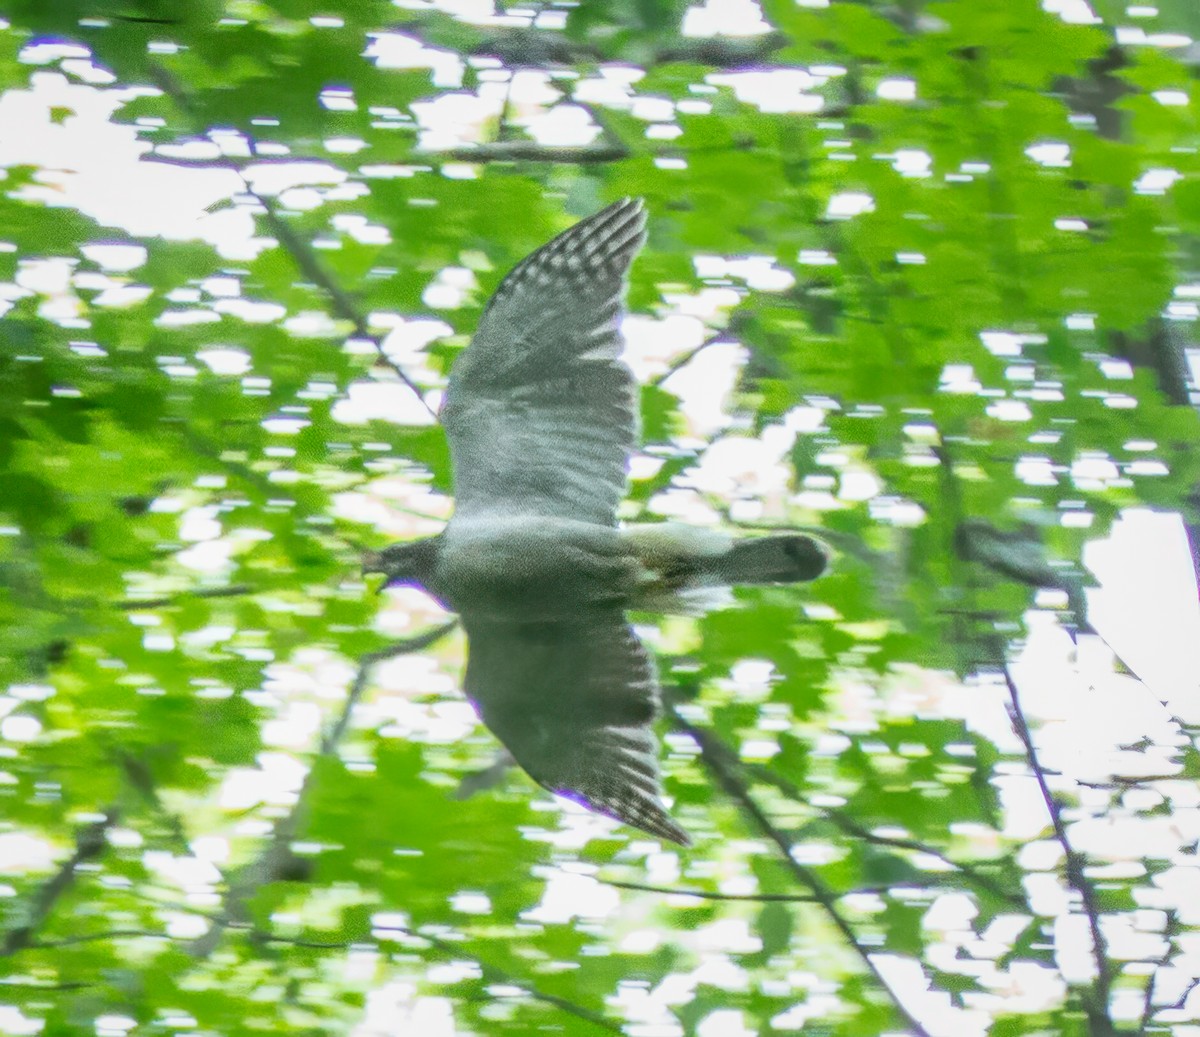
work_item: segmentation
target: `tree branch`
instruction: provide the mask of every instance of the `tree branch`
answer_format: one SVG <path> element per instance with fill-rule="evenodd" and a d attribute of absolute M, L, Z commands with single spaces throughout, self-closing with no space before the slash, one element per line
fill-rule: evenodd
<path fill-rule="evenodd" d="M 854 930 L 838 909 L 836 894 L 829 890 L 811 869 L 795 860 L 792 854 L 792 841 L 774 825 L 751 795 L 748 787 L 730 763 L 732 753 L 712 732 L 693 726 L 668 704 L 667 711 L 676 726 L 695 740 L 700 750 L 701 759 L 730 798 L 738 804 L 760 833 L 776 845 L 784 863 L 801 884 L 812 891 L 813 897 L 882 988 L 890 995 L 895 1009 L 918 1037 L 931 1037 L 929 1031 L 912 1015 L 880 972 L 868 948 L 858 940 Z"/>
<path fill-rule="evenodd" d="M 332 755 L 336 750 L 346 730 L 352 713 L 365 688 L 371 669 L 378 663 L 401 655 L 420 651 L 432 645 L 451 632 L 458 626 L 458 620 L 454 619 L 444 624 L 363 656 L 342 710 L 334 724 L 322 739 L 319 753 L 325 756 Z"/>
<path fill-rule="evenodd" d="M 161 939 L 169 941 L 175 939 L 166 933 L 158 931 L 135 929 L 118 929 L 94 933 L 84 934 L 52 940 L 37 941 L 27 945 L 29 949 L 54 949 L 69 946 L 114 939 L 143 938 Z"/>
<path fill-rule="evenodd" d="M 1084 1009 L 1091 1024 L 1093 1037 L 1101 1037 L 1116 1031 L 1109 1013 L 1109 998 L 1112 982 L 1112 974 L 1107 955 L 1107 945 L 1100 926 L 1100 909 L 1094 887 L 1085 874 L 1085 857 L 1073 850 L 1062 814 L 1062 808 L 1050 789 L 1021 703 L 1019 690 L 1007 664 L 1003 662 L 1001 666 L 1010 699 L 1008 711 L 1014 728 L 1024 747 L 1027 760 L 1045 803 L 1056 839 L 1064 854 L 1066 876 L 1068 883 L 1079 896 L 1088 922 L 1092 943 L 1092 952 L 1097 974 L 1091 989 L 1093 996 L 1083 998 Z"/>
<path fill-rule="evenodd" d="M 714 893 L 705 889 L 673 889 L 669 886 L 649 886 L 642 882 L 620 882 L 615 879 L 596 879 L 596 882 L 604 882 L 606 886 L 615 886 L 619 889 L 635 889 L 644 893 L 664 893 L 670 897 L 694 897 L 701 900 L 748 900 L 752 903 L 765 904 L 816 904 L 821 903 L 814 894 L 802 893 Z M 883 889 L 856 889 L 855 893 L 881 893 Z"/>
<path fill-rule="evenodd" d="M 809 807 L 847 834 L 871 844 L 922 853 L 932 857 L 960 873 L 981 889 L 998 898 L 1021 908 L 1027 908 L 1027 900 L 1018 893 L 1005 890 L 991 878 L 972 865 L 956 861 L 937 849 L 912 838 L 879 836 L 849 817 L 844 812 L 833 808 L 811 807 L 798 786 L 762 765 L 752 765 L 751 771 L 763 781 L 777 788 L 790 798 Z"/>
<path fill-rule="evenodd" d="M 1174 1002 L 1160 1006 L 1157 1011 L 1183 1010 L 1188 999 L 1193 991 L 1200 987 L 1200 977 L 1193 977 L 1185 987 L 1179 998 Z M 1152 999 L 1154 988 L 1153 978 L 1147 988 L 1141 1026 L 1138 1033 L 1146 1033 L 1149 1025 L 1156 1012 L 1154 1008 Z"/>
<path fill-rule="evenodd" d="M 188 950 L 195 959 L 206 959 L 215 949 L 224 930 L 244 919 L 246 903 L 260 887 L 279 878 L 292 858 L 291 845 L 302 818 L 315 771 L 311 767 L 293 806 L 275 825 L 264 850 L 228 883 L 222 909 L 204 934 L 195 939 Z M 346 731 L 353 712 L 366 687 L 372 669 L 378 663 L 400 655 L 424 649 L 454 629 L 459 621 L 453 621 L 363 656 L 340 713 L 320 741 L 318 757 L 333 756 Z"/>
<path fill-rule="evenodd" d="M 435 150 L 424 150 L 416 152 L 427 158 L 473 163 L 510 162 L 530 162 L 584 165 L 618 162 L 630 157 L 630 151 L 624 144 L 615 143 L 581 146 L 550 146 L 527 140 L 499 140 L 466 146 Z"/>
<path fill-rule="evenodd" d="M 1146 1034 L 1155 1013 L 1154 999 L 1159 971 L 1167 965 L 1171 958 L 1173 947 L 1172 938 L 1177 921 L 1177 914 L 1174 909 L 1168 909 L 1167 914 L 1167 923 L 1164 934 L 1166 945 L 1164 952 L 1154 963 L 1154 969 L 1148 977 L 1143 993 L 1143 1002 L 1137 1034 Z M 1200 984 L 1200 977 L 1196 977 L 1184 991 L 1178 1007 L 1182 1008 L 1187 997 L 1195 986 Z M 1167 1008 L 1176 1006 L 1161 1006 Z"/>
<path fill-rule="evenodd" d="M 561 32 L 527 27 L 502 27 L 489 32 L 467 49 L 470 54 L 494 57 L 513 68 L 543 68 L 547 65 L 591 65 L 606 58 L 611 61 L 617 55 L 605 55 L 589 40 L 572 38 Z M 702 64 L 717 68 L 733 68 L 762 64 L 770 55 L 786 46 L 790 40 L 784 33 L 776 31 L 745 39 L 726 37 L 702 38 L 677 37 L 659 44 L 639 62 L 647 67 L 668 63 Z"/>
<path fill-rule="evenodd" d="M 115 806 L 107 809 L 103 818 L 88 825 L 77 834 L 74 852 L 40 888 L 29 907 L 26 923 L 9 931 L 0 945 L 0 957 L 10 956 L 32 945 L 34 935 L 49 915 L 57 902 L 73 884 L 80 866 L 98 858 L 105 848 L 108 830 L 118 821 L 119 811 Z"/>
<path fill-rule="evenodd" d="M 383 349 L 381 340 L 370 332 L 365 316 L 360 312 L 350 295 L 344 291 L 320 262 L 310 243 L 302 240 L 280 214 L 273 200 L 255 191 L 244 175 L 242 163 L 222 153 L 217 163 L 236 174 L 242 181 L 246 193 L 262 206 L 268 224 L 282 246 L 291 256 L 302 273 L 325 292 L 331 301 L 333 312 L 353 325 L 356 336 L 372 344 L 382 360 L 414 394 L 436 424 L 438 416 L 426 401 L 420 389 Z M 158 87 L 171 98 L 181 110 L 194 118 L 195 114 L 186 93 L 164 69 L 151 65 L 151 73 Z M 247 144 L 253 156 L 258 158 L 255 140 L 246 137 Z"/>
<path fill-rule="evenodd" d="M 458 943 L 404 926 L 388 926 L 391 930 L 415 940 L 423 941 L 453 959 L 470 961 L 480 969 L 482 982 L 491 985 L 502 985 L 514 987 L 530 998 L 547 1004 L 609 1032 L 623 1034 L 624 1028 L 601 1014 L 558 995 L 547 992 L 529 982 L 518 979 L 476 954 L 466 950 Z M 255 934 L 261 941 L 315 949 L 345 949 L 362 941 L 321 941 L 268 934 Z M 233 923 L 229 927 L 253 933 L 253 927 L 246 923 Z"/>
<path fill-rule="evenodd" d="M 136 611 L 169 607 L 184 599 L 199 598 L 219 598 L 240 596 L 252 593 L 254 588 L 246 584 L 236 584 L 225 587 L 182 590 L 176 595 L 147 599 L 128 599 L 116 603 L 117 608 L 124 611 Z"/>
<path fill-rule="evenodd" d="M 669 363 L 665 371 L 651 379 L 648 384 L 653 387 L 661 387 L 663 383 L 692 361 L 697 356 L 711 346 L 720 344 L 731 345 L 736 344 L 737 340 L 725 332 L 720 332 L 705 338 L 702 342 L 674 358 Z"/>
<path fill-rule="evenodd" d="M 598 1027 L 614 1033 L 622 1034 L 626 1032 L 624 1028 L 601 1015 L 560 996 L 544 991 L 530 983 L 516 980 L 503 970 L 475 954 L 464 950 L 455 943 L 427 934 L 411 930 L 404 930 L 412 937 L 426 941 L 450 956 L 471 960 L 480 968 L 483 980 L 495 984 L 508 984 L 519 988 L 529 996 L 589 1022 Z"/>
<path fill-rule="evenodd" d="M 484 983 L 516 987 L 530 998 L 548 1004 L 609 1032 L 624 1033 L 622 1028 L 602 1015 L 563 997 L 545 991 L 533 984 L 517 979 L 479 956 L 463 949 L 459 944 L 406 927 L 395 927 L 395 931 L 412 939 L 425 942 L 451 958 L 469 960 L 479 967 Z M 150 938 L 171 941 L 177 939 L 163 932 L 135 929 L 119 929 L 27 944 L 27 949 L 52 949 L 104 940 Z M 229 922 L 227 928 L 247 933 L 260 942 L 321 950 L 341 950 L 359 944 L 363 941 L 325 941 L 256 932 L 251 924 L 243 922 Z M 84 983 L 67 983 L 53 987 L 40 985 L 31 989 L 77 989 L 91 985 Z"/>

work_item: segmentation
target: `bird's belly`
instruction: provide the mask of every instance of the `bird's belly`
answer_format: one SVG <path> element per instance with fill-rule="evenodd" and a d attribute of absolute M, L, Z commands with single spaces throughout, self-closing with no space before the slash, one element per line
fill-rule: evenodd
<path fill-rule="evenodd" d="M 447 527 L 431 590 L 458 611 L 535 620 L 555 618 L 599 604 L 625 604 L 636 585 L 641 567 L 615 528 L 569 520 L 529 515 L 480 519 L 454 519 Z"/>

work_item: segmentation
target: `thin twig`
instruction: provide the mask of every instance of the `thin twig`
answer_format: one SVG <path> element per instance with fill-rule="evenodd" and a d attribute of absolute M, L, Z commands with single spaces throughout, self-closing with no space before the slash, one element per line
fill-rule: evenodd
<path fill-rule="evenodd" d="M 545 991 L 530 983 L 519 980 L 455 943 L 406 927 L 396 927 L 395 931 L 415 940 L 424 941 L 449 956 L 473 961 L 480 969 L 485 983 L 515 987 L 531 998 L 546 1003 L 609 1032 L 623 1033 L 622 1028 L 598 1013 L 560 996 Z M 53 949 L 103 940 L 149 938 L 171 941 L 175 938 L 164 932 L 135 929 L 119 929 L 27 944 L 25 949 Z M 248 933 L 260 942 L 321 950 L 340 950 L 363 945 L 364 941 L 327 941 L 260 933 L 249 922 L 230 922 L 227 928 Z M 91 984 L 71 983 L 54 986 L 39 985 L 32 989 L 40 990 L 81 988 Z"/>
<path fill-rule="evenodd" d="M 954 860 L 938 849 L 911 838 L 878 835 L 847 816 L 844 812 L 833 808 L 813 807 L 807 803 L 800 788 L 764 765 L 751 765 L 752 772 L 763 781 L 777 788 L 794 801 L 804 803 L 844 832 L 870 844 L 918 852 L 932 857 L 960 873 L 981 889 L 1000 899 L 1023 908 L 1027 906 L 1027 900 L 1016 892 L 1004 890 L 991 878 L 972 865 Z"/>
<path fill-rule="evenodd" d="M 722 344 L 731 345 L 736 344 L 736 340 L 731 338 L 725 331 L 708 337 L 700 343 L 676 357 L 669 363 L 667 369 L 660 374 L 649 380 L 649 385 L 655 387 L 661 387 L 663 383 L 692 361 L 703 351 L 714 345 Z"/>
<path fill-rule="evenodd" d="M 255 191 L 244 173 L 242 163 L 222 152 L 218 164 L 230 170 L 241 179 L 246 193 L 261 205 L 268 224 L 282 246 L 291 256 L 303 274 L 326 293 L 336 314 L 351 323 L 356 336 L 371 343 L 381 359 L 413 393 L 432 419 L 437 423 L 437 414 L 428 404 L 420 389 L 383 349 L 381 339 L 371 333 L 366 319 L 352 299 L 325 268 L 308 242 L 302 240 L 282 216 L 272 199 Z M 170 97 L 181 110 L 194 118 L 194 111 L 184 89 L 161 67 L 151 67 L 151 73 L 159 88 Z M 256 142 L 251 138 L 245 137 L 252 156 L 258 158 Z"/>
<path fill-rule="evenodd" d="M 36 993 L 72 991 L 87 989 L 95 986 L 96 984 L 87 982 L 75 981 L 56 983 L 16 982 L 5 979 L 0 985 L 0 991 L 7 995 L 16 991 Z"/>
<path fill-rule="evenodd" d="M 1195 977 L 1189 982 L 1180 996 L 1176 1001 L 1160 1006 L 1159 1011 L 1165 1011 L 1172 1010 L 1179 1011 L 1183 1009 L 1188 999 L 1193 991 L 1200 987 L 1200 977 Z"/>
<path fill-rule="evenodd" d="M 185 590 L 176 595 L 147 599 L 129 599 L 118 602 L 115 607 L 124 611 L 136 611 L 168 607 L 185 600 L 199 598 L 219 598 L 240 596 L 252 593 L 253 588 L 245 584 L 235 584 L 227 587 Z"/>
<path fill-rule="evenodd" d="M 416 152 L 426 159 L 438 159 L 469 163 L 514 162 L 529 162 L 586 165 L 618 162 L 629 158 L 630 150 L 622 144 L 608 144 L 577 146 L 549 146 L 526 140 L 499 140 L 452 148 Z"/>
<path fill-rule="evenodd" d="M 785 902 L 820 902 L 817 896 L 812 894 L 726 894 L 717 892 L 666 887 L 654 885 L 600 878 L 596 880 L 616 888 L 657 893 L 672 896 L 683 896 L 712 901 Z"/>
<path fill-rule="evenodd" d="M 455 943 L 427 934 L 408 930 L 408 935 L 427 941 L 433 946 L 448 954 L 473 961 L 481 970 L 483 980 L 492 984 L 511 985 L 520 989 L 529 996 L 589 1022 L 598 1027 L 614 1033 L 623 1034 L 626 1029 L 601 1015 L 558 995 L 544 991 L 530 983 L 514 979 L 503 970 L 473 953 L 465 951 Z"/>
<path fill-rule="evenodd" d="M 895 1009 L 906 1021 L 916 1037 L 931 1037 L 930 1033 L 906 1007 L 880 971 L 867 947 L 859 941 L 853 929 L 839 909 L 836 894 L 827 887 L 811 869 L 795 860 L 790 839 L 774 825 L 751 795 L 748 787 L 730 764 L 731 751 L 710 731 L 693 726 L 669 705 L 667 711 L 676 726 L 695 740 L 700 750 L 701 759 L 717 779 L 727 795 L 737 803 L 759 831 L 777 847 L 784 863 L 801 884 L 812 891 L 813 897 L 882 988 L 890 995 Z"/>
<path fill-rule="evenodd" d="M 1125 790 L 1153 783 L 1170 782 L 1185 780 L 1182 768 L 1179 773 L 1169 774 L 1129 776 L 1114 775 L 1110 780 L 1102 782 L 1094 781 L 1077 781 L 1078 786 L 1101 791 L 1114 792 L 1118 790 Z"/>
<path fill-rule="evenodd" d="M 1095 890 L 1084 871 L 1085 857 L 1073 849 L 1062 814 L 1062 808 L 1050 789 L 1021 702 L 1019 689 L 1006 662 L 1001 662 L 1001 668 L 1010 698 L 1008 712 L 1014 728 L 1024 748 L 1027 760 L 1047 809 L 1055 837 L 1063 852 L 1067 882 L 1079 896 L 1088 922 L 1092 943 L 1092 952 L 1097 974 L 1093 986 L 1093 998 L 1084 998 L 1084 1008 L 1091 1022 L 1093 1037 L 1114 1032 L 1108 1006 L 1112 975 L 1107 955 L 1107 945 L 1100 926 L 1101 912 Z"/>
<path fill-rule="evenodd" d="M 531 67 L 541 69 L 553 64 L 570 66 L 591 65 L 606 57 L 591 38 L 573 38 L 561 32 L 529 27 L 500 27 L 489 32 L 467 47 L 467 53 L 498 58 L 507 66 L 518 68 Z M 765 63 L 773 53 L 788 45 L 788 36 L 778 30 L 758 36 L 742 38 L 730 37 L 695 38 L 677 37 L 662 40 L 643 61 L 647 68 L 677 61 L 719 68 L 737 68 Z M 432 46 L 438 45 L 436 36 L 415 34 Z"/>
<path fill-rule="evenodd" d="M 1154 968 L 1147 979 L 1143 994 L 1143 1002 L 1138 1033 L 1143 1035 L 1147 1032 L 1155 1012 L 1154 1003 L 1154 996 L 1159 973 L 1170 961 L 1173 948 L 1171 937 L 1173 927 L 1176 921 L 1176 914 L 1174 910 L 1168 910 L 1164 937 L 1166 946 L 1163 952 L 1154 963 Z M 1184 992 L 1184 1001 L 1190 992 L 1190 988 Z"/>
<path fill-rule="evenodd" d="M 334 752 L 343 737 L 354 709 L 364 690 L 372 668 L 378 663 L 401 655 L 420 651 L 430 646 L 454 630 L 458 625 L 458 620 L 454 619 L 444 624 L 363 656 L 360 660 L 359 667 L 339 716 L 320 742 L 320 754 L 328 756 Z"/>
<path fill-rule="evenodd" d="M 99 857 L 105 848 L 108 830 L 118 821 L 119 811 L 114 805 L 105 811 L 103 818 L 88 825 L 77 834 L 74 852 L 41 887 L 30 905 L 25 923 L 9 931 L 0 945 L 0 957 L 8 956 L 26 948 L 33 942 L 34 935 L 49 915 L 57 902 L 73 884 L 80 866 Z"/>
<path fill-rule="evenodd" d="M 246 903 L 260 887 L 273 880 L 283 872 L 291 854 L 291 845 L 300 824 L 314 777 L 315 768 L 310 768 L 293 806 L 275 825 L 266 846 L 256 859 L 249 863 L 228 886 L 221 911 L 213 920 L 208 930 L 192 943 L 189 952 L 195 959 L 204 959 L 214 951 L 223 932 L 233 924 L 242 920 Z M 353 712 L 366 687 L 372 669 L 379 662 L 427 647 L 457 627 L 457 619 L 363 656 L 340 713 L 321 739 L 317 755 L 324 757 L 333 756 L 347 729 Z"/>
<path fill-rule="evenodd" d="M 28 945 L 28 949 L 52 949 L 112 939 L 145 938 L 159 939 L 171 941 L 175 938 L 164 932 L 138 929 L 118 929 L 95 933 L 84 934 L 52 940 L 45 940 L 34 942 Z"/>
<path fill-rule="evenodd" d="M 502 969 L 476 954 L 465 949 L 459 943 L 403 926 L 389 926 L 388 929 L 414 940 L 423 941 L 453 959 L 471 961 L 480 969 L 482 982 L 488 985 L 510 986 L 520 990 L 526 996 L 554 1007 L 609 1032 L 621 1034 L 625 1032 L 621 1026 L 601 1014 L 560 996 L 543 990 L 534 984 L 514 977 Z M 231 923 L 230 928 L 250 933 L 263 942 L 282 944 L 303 948 L 336 950 L 362 945 L 364 941 L 323 941 L 257 933 L 249 923 Z"/>

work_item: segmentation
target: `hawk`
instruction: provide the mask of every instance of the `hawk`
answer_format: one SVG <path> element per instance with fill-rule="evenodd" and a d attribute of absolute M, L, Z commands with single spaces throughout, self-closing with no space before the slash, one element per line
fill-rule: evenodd
<path fill-rule="evenodd" d="M 637 431 L 637 385 L 621 356 L 620 319 L 628 269 L 645 240 L 645 214 L 640 200 L 626 198 L 579 222 L 517 264 L 489 300 L 470 346 L 454 360 L 440 416 L 449 440 L 456 510 L 444 531 L 427 539 L 394 545 L 366 557 L 364 570 L 386 574 L 386 585 L 417 585 L 459 615 L 469 643 L 464 689 L 482 719 L 521 767 L 543 787 L 646 832 L 687 846 L 690 841 L 661 802 L 652 724 L 659 706 L 654 667 L 625 615 L 628 610 L 668 611 L 679 595 L 702 588 L 812 580 L 826 568 L 827 552 L 819 541 L 801 534 L 735 539 L 723 533 L 676 523 L 620 527 L 616 516 Z"/>

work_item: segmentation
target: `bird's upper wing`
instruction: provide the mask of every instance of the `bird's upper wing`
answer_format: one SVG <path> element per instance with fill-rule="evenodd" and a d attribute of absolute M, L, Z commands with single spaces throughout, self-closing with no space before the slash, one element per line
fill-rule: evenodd
<path fill-rule="evenodd" d="M 531 623 L 462 615 L 469 641 L 466 690 L 484 721 L 522 767 L 541 785 L 627 824 L 687 846 L 689 837 L 669 816 L 661 803 L 655 741 L 650 726 L 658 708 L 657 690 L 652 664 L 621 611 L 604 610 L 568 620 Z"/>
<path fill-rule="evenodd" d="M 455 360 L 441 414 L 451 449 L 457 511 L 468 516 L 506 513 L 555 516 L 611 525 L 624 490 L 627 461 L 635 441 L 635 388 L 629 368 L 621 361 L 618 328 L 627 270 L 644 240 L 645 215 L 639 200 L 624 199 L 580 222 L 527 257 L 509 273 L 490 300 L 471 345 Z"/>

